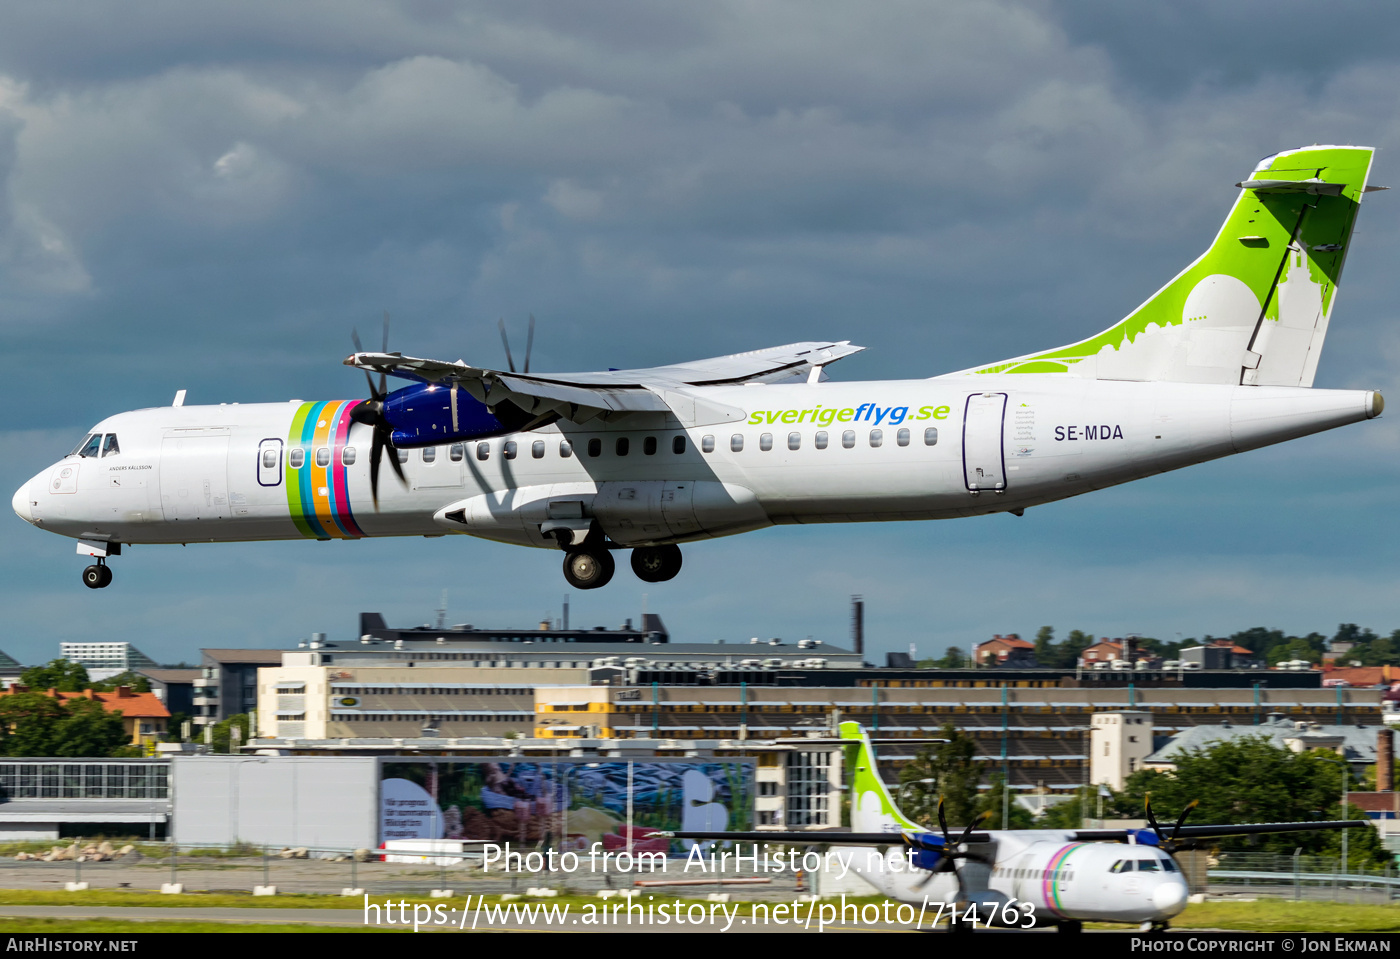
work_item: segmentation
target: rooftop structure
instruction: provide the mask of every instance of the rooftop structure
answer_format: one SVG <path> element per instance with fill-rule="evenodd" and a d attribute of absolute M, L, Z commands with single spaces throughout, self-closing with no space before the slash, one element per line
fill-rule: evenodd
<path fill-rule="evenodd" d="M 156 662 L 127 642 L 103 642 L 93 643 L 61 642 L 60 653 L 62 658 L 84 666 L 90 673 L 95 670 L 113 670 L 112 675 L 124 671 L 156 666 Z"/>

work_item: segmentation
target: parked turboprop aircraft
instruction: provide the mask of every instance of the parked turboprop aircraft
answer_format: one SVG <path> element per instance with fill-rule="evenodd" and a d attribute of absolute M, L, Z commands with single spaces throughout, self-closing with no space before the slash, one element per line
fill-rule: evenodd
<path fill-rule="evenodd" d="M 1325 146 L 1280 153 L 1257 164 L 1210 249 L 1131 314 L 1099 335 L 1066 346 L 928 379 L 845 383 L 825 381 L 825 366 L 860 349 L 845 342 L 810 342 L 652 369 L 545 375 L 515 368 L 504 371 L 388 353 L 357 350 L 344 363 L 367 371 L 369 399 L 248 405 L 181 406 L 135 411 L 104 419 L 65 458 L 32 478 L 13 498 L 14 511 L 36 526 L 79 539 L 78 553 L 97 557 L 82 577 L 94 589 L 112 580 L 105 560 L 124 544 L 459 534 L 564 551 L 564 577 L 577 589 L 601 587 L 613 576 L 612 549 L 630 548 L 633 571 L 648 583 L 669 580 L 681 569 L 680 544 L 781 524 L 952 518 L 1025 509 L 1116 484 L 1375 417 L 1384 407 L 1378 392 L 1311 390 L 1361 196 L 1374 152 L 1370 148 Z M 400 482 L 380 489 L 379 466 L 385 456 Z M 385 374 L 415 381 L 388 393 Z"/>
<path fill-rule="evenodd" d="M 939 806 L 940 832 L 932 832 L 904 816 L 880 777 L 872 744 L 858 722 L 842 722 L 839 731 L 851 785 L 850 803 L 852 832 L 711 832 L 689 831 L 658 833 L 682 839 L 811 846 L 830 845 L 857 847 L 847 852 L 849 867 L 890 898 L 919 905 L 932 904 L 923 914 L 930 923 L 940 911 L 956 928 L 990 924 L 1023 928 L 1055 924 L 1061 932 L 1079 932 L 1084 921 L 1138 923 L 1144 931 L 1161 930 L 1187 905 L 1188 885 L 1171 852 L 1213 837 L 1369 826 L 1367 820 L 1235 825 L 1184 826 L 1191 804 L 1167 833 L 1147 808 L 1149 829 L 1017 830 L 979 830 L 975 821 L 953 839 Z"/>

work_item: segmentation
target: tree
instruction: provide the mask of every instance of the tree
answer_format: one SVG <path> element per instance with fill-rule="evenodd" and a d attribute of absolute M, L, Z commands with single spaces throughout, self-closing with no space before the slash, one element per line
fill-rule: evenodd
<path fill-rule="evenodd" d="M 32 667 L 22 673 L 20 683 L 34 690 L 56 689 L 61 692 L 78 692 L 88 688 L 89 680 L 88 673 L 82 665 L 59 657 L 42 666 Z"/>
<path fill-rule="evenodd" d="M 1030 812 L 1016 803 L 1014 794 L 1007 787 L 1005 777 L 1000 772 L 990 775 L 991 788 L 981 793 L 976 804 L 977 814 L 989 813 L 990 817 L 983 823 L 986 829 L 1026 829 L 1034 827 L 1034 818 Z M 1003 820 L 1003 808 L 1004 804 L 1008 816 Z"/>
<path fill-rule="evenodd" d="M 961 649 L 957 647 L 950 646 L 947 649 L 943 658 L 937 661 L 936 665 L 940 668 L 951 669 L 957 669 L 966 667 L 966 659 Z"/>
<path fill-rule="evenodd" d="M 108 679 L 89 683 L 91 688 L 98 691 L 109 692 L 113 691 L 120 686 L 128 686 L 133 692 L 142 693 L 151 693 L 150 683 L 148 678 L 132 670 L 128 670 Z"/>
<path fill-rule="evenodd" d="M 247 743 L 249 739 L 249 716 L 245 714 L 238 714 L 216 724 L 212 727 L 211 738 L 212 742 L 211 751 L 215 753 L 230 753 L 239 751 L 234 746 L 231 730 L 236 727 L 239 729 L 238 746 Z"/>
<path fill-rule="evenodd" d="M 1366 817 L 1357 809 L 1345 815 L 1339 804 L 1344 763 L 1337 755 L 1319 749 L 1297 754 L 1263 736 L 1251 736 L 1218 743 L 1177 756 L 1175 773 L 1141 770 L 1128 778 L 1123 793 L 1115 794 L 1113 805 L 1118 816 L 1142 818 L 1146 794 L 1151 793 L 1154 813 L 1166 830 L 1191 800 L 1201 803 L 1188 821 L 1201 824 L 1227 824 L 1290 822 Z M 1297 847 L 1314 854 L 1340 847 L 1340 839 L 1332 830 L 1222 838 L 1216 841 L 1220 849 L 1266 851 L 1290 855 Z M 1374 829 L 1350 830 L 1349 847 L 1354 861 L 1383 861 L 1385 855 Z"/>
<path fill-rule="evenodd" d="M 1035 643 L 1034 656 L 1038 665 L 1042 667 L 1050 667 L 1055 657 L 1054 627 L 1050 626 L 1042 626 L 1037 633 Z"/>
<path fill-rule="evenodd" d="M 951 723 L 944 725 L 939 735 L 948 742 L 927 744 L 899 772 L 900 789 L 896 801 L 908 817 L 925 826 L 936 827 L 938 802 L 940 797 L 944 800 L 946 816 L 950 824 L 967 825 L 977 813 L 978 787 L 983 765 L 974 760 L 977 745 L 972 738 L 961 733 Z"/>
<path fill-rule="evenodd" d="M 0 696 L 0 749 L 4 755 L 18 757 L 105 757 L 135 754 L 135 749 L 129 745 L 120 713 L 106 711 L 101 703 L 83 698 L 64 701 L 36 692 Z"/>

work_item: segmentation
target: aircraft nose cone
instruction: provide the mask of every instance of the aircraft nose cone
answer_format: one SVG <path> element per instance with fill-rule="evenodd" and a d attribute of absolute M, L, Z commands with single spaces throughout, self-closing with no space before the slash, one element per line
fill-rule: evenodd
<path fill-rule="evenodd" d="M 1187 901 L 1188 891 L 1184 882 L 1165 882 L 1159 884 L 1153 894 L 1153 903 L 1156 909 L 1169 916 L 1179 913 L 1184 907 Z"/>
<path fill-rule="evenodd" d="M 14 495 L 12 499 L 12 508 L 19 517 L 30 523 L 35 522 L 31 507 L 31 499 L 29 493 L 29 484 L 24 484 Z"/>

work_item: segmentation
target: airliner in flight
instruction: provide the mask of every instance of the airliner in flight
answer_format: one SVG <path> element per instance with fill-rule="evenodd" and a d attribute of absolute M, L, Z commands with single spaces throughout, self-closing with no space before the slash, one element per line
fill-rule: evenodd
<path fill-rule="evenodd" d="M 651 369 L 548 375 L 510 366 L 505 371 L 390 352 L 357 350 L 343 362 L 366 371 L 369 398 L 253 405 L 184 406 L 182 390 L 173 406 L 122 413 L 96 424 L 67 457 L 40 472 L 14 494 L 13 509 L 31 524 L 78 540 L 77 553 L 95 558 L 82 577 L 94 589 L 111 583 L 108 559 L 130 544 L 466 534 L 505 543 L 561 550 L 566 581 L 579 590 L 604 586 L 614 574 L 613 550 L 629 549 L 632 569 L 645 582 L 667 581 L 681 570 L 681 545 L 781 524 L 944 519 L 1023 510 L 1101 488 L 1376 417 L 1384 406 L 1378 391 L 1311 389 L 1357 213 L 1368 182 L 1372 148 L 1316 145 L 1267 157 L 1244 181 L 1221 231 L 1205 253 L 1124 319 L 1089 339 L 925 380 L 831 382 L 825 367 L 861 349 L 845 341 L 808 342 Z M 380 485 L 380 465 L 385 459 L 397 479 Z M 386 375 L 411 381 L 389 392 Z"/>
<path fill-rule="evenodd" d="M 1172 853 L 1218 837 L 1368 827 L 1368 820 L 1351 820 L 1256 824 L 1184 825 L 1193 802 L 1168 830 L 1159 825 L 1148 803 L 1146 829 L 982 830 L 975 821 L 954 836 L 947 827 L 940 801 L 936 833 L 902 814 L 880 776 L 872 742 L 858 722 L 842 722 L 839 727 L 839 742 L 850 777 L 851 832 L 766 832 L 682 831 L 657 834 L 683 839 L 744 843 L 857 847 L 841 854 L 841 861 L 890 899 L 924 906 L 923 918 L 949 920 L 952 928 L 1055 926 L 1060 932 L 1081 932 L 1086 921 L 1136 924 L 1144 931 L 1164 931 L 1188 903 L 1188 884 Z"/>

